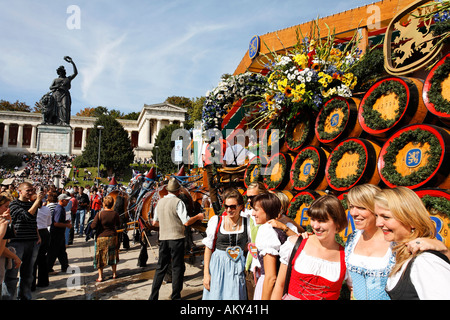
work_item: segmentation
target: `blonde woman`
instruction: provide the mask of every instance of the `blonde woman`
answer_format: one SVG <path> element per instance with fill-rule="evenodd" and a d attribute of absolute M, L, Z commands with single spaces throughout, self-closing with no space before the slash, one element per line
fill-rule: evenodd
<path fill-rule="evenodd" d="M 374 213 L 374 202 L 375 196 L 382 190 L 377 186 L 369 184 L 354 186 L 347 194 L 347 204 L 354 222 L 356 230 L 348 237 L 345 248 L 345 260 L 349 275 L 349 279 L 347 279 L 347 284 L 352 291 L 353 298 L 357 300 L 388 300 L 390 299 L 385 290 L 386 283 L 390 272 L 395 263 L 395 257 L 392 252 L 390 242 L 385 240 L 383 232 L 376 224 L 376 217 Z"/>
<path fill-rule="evenodd" d="M 396 262 L 392 269 L 387 282 L 386 289 L 391 299 L 421 300 L 426 299 L 450 299 L 450 263 L 448 257 L 441 252 L 435 251 L 427 251 L 416 254 L 412 254 L 407 244 L 413 242 L 421 242 L 420 238 L 435 239 L 435 227 L 424 205 L 415 192 L 405 187 L 396 188 L 383 190 L 375 196 L 375 204 L 376 224 L 382 230 L 385 240 L 395 244 L 393 250 L 396 256 Z M 443 250 L 448 256 L 448 250 Z"/>

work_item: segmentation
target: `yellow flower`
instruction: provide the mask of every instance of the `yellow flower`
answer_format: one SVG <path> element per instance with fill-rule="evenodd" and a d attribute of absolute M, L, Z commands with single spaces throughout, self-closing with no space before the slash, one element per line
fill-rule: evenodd
<path fill-rule="evenodd" d="M 273 100 L 272 100 L 274 96 L 267 93 L 264 94 L 265 99 L 269 106 L 273 104 L 274 103 Z"/>
<path fill-rule="evenodd" d="M 293 94 L 293 90 L 288 84 L 285 88 L 284 93 L 287 97 L 291 97 Z"/>
<path fill-rule="evenodd" d="M 286 78 L 282 80 L 280 80 L 277 82 L 278 90 L 282 92 L 286 91 L 285 90 L 286 85 L 287 87 L 287 78 Z"/>
<path fill-rule="evenodd" d="M 293 57 L 294 62 L 301 68 L 303 69 L 307 67 L 308 63 L 308 57 L 306 55 L 302 54 L 298 54 Z"/>

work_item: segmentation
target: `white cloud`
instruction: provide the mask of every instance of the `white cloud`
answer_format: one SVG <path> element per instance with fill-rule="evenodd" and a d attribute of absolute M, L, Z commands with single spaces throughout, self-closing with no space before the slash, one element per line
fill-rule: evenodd
<path fill-rule="evenodd" d="M 355 7 L 372 1 L 351 0 L 342 1 L 316 0 L 314 7 L 309 1 L 287 0 L 282 2 L 237 0 L 221 1 L 216 0 L 140 1 L 136 0 L 118 1 L 95 1 L 79 0 L 75 2 L 56 0 L 43 0 L 38 2 L 26 0 L 17 0 L 0 3 L 0 39 L 2 46 L 0 53 L 0 99 L 13 101 L 20 100 L 32 106 L 46 92 L 56 74 L 55 69 L 63 64 L 71 75 L 72 67 L 62 60 L 65 55 L 70 55 L 78 67 L 79 75 L 72 83 L 71 95 L 73 100 L 72 110 L 73 114 L 86 107 L 105 106 L 109 108 L 119 108 L 124 112 L 139 111 L 144 104 L 159 103 L 172 94 L 198 98 L 217 85 L 223 73 L 233 73 L 246 51 L 251 37 L 256 34 L 260 35 L 301 23 L 315 18 L 318 11 L 324 10 L 322 16 L 335 13 L 333 8 Z M 81 13 L 81 30 L 69 30 L 66 25 L 69 15 L 66 8 L 73 4 L 79 6 Z"/>

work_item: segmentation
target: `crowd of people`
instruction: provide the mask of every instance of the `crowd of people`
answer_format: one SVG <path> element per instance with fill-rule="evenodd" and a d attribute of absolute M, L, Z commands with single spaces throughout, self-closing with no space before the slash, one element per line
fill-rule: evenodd
<path fill-rule="evenodd" d="M 18 299 L 23 300 L 30 300 L 36 287 L 47 287 L 49 283 L 49 275 L 59 272 L 54 270 L 55 262 L 59 261 L 61 272 L 66 272 L 69 267 L 69 258 L 67 252 L 67 247 L 72 244 L 75 236 L 85 237 L 88 221 L 97 232 L 95 247 L 94 266 L 99 272 L 99 282 L 102 278 L 103 268 L 108 265 L 113 266 L 113 278 L 115 275 L 119 249 L 116 232 L 119 218 L 118 213 L 111 210 L 115 200 L 110 196 L 105 195 L 106 191 L 101 187 L 90 186 L 82 187 L 75 186 L 66 189 L 48 185 L 43 186 L 25 181 L 20 183 L 17 188 L 12 184 L 2 190 L 0 194 L 0 273 L 1 299 L 6 300 Z M 111 226 L 111 215 L 114 219 Z M 101 215 L 97 214 L 102 211 Z"/>
<path fill-rule="evenodd" d="M 373 300 L 404 299 L 450 299 L 450 252 L 443 242 L 436 240 L 435 227 L 423 203 L 415 192 L 405 187 L 384 189 L 368 184 L 355 186 L 349 191 L 345 200 L 356 229 L 342 246 L 337 236 L 348 224 L 347 215 L 342 202 L 335 196 L 329 193 L 317 198 L 306 211 L 309 221 L 308 231 L 286 215 L 289 201 L 284 192 L 267 190 L 262 182 L 249 184 L 244 197 L 237 189 L 231 188 L 218 195 L 223 201 L 222 212 L 211 216 L 207 224 L 206 235 L 202 241 L 205 246 L 203 265 L 203 300 L 335 300 L 340 299 Z M 49 275 L 55 272 L 55 262 L 59 261 L 63 273 L 69 268 L 69 259 L 66 248 L 72 244 L 75 236 L 85 236 L 88 222 L 90 228 L 96 230 L 94 266 L 98 271 L 97 283 L 104 281 L 104 268 L 111 265 L 113 278 L 117 278 L 117 264 L 119 260 L 119 246 L 117 232 L 120 222 L 118 213 L 113 210 L 114 200 L 103 188 L 88 187 L 57 188 L 40 180 L 35 184 L 25 181 L 2 188 L 0 195 L 0 282 L 2 286 L 2 299 L 32 299 L 32 290 L 49 285 Z M 203 212 L 189 218 L 185 203 L 179 198 L 181 186 L 177 179 L 171 178 L 167 185 L 168 194 L 158 201 L 151 224 L 159 229 L 159 258 L 149 299 L 157 301 L 164 276 L 170 269 L 172 273 L 172 299 L 180 299 L 184 276 L 185 228 L 204 219 Z M 40 174 L 57 168 L 46 161 L 34 161 L 30 159 L 27 174 Z M 65 162 L 60 160 L 61 168 Z"/>
<path fill-rule="evenodd" d="M 247 189 L 247 205 L 237 190 L 227 190 L 223 196 L 225 210 L 222 215 L 215 215 L 209 220 L 205 239 L 204 271 L 203 282 L 204 286 L 203 300 L 336 300 L 341 299 L 374 300 L 420 299 L 445 300 L 450 299 L 450 253 L 444 243 L 435 238 L 436 229 L 423 203 L 413 190 L 403 187 L 382 190 L 377 186 L 367 184 L 354 187 L 348 193 L 347 204 L 355 224 L 356 229 L 348 238 L 344 246 L 339 243 L 336 236 L 349 224 L 342 202 L 333 194 L 326 194 L 315 200 L 307 210 L 311 229 L 309 233 L 286 216 L 285 201 L 281 192 L 268 191 L 262 183 L 253 183 Z"/>

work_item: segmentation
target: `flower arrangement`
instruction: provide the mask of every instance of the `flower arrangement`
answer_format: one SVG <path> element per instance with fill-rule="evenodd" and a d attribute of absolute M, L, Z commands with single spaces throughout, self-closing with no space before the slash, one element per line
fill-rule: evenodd
<path fill-rule="evenodd" d="M 438 43 L 435 45 L 439 45 L 441 42 L 448 43 L 450 42 L 450 0 L 442 0 L 440 1 L 436 1 L 430 2 L 420 7 L 420 8 L 424 9 L 425 13 L 419 16 L 414 16 L 418 18 L 432 19 L 434 23 L 433 30 L 433 37 L 440 38 Z"/>
<path fill-rule="evenodd" d="M 336 45 L 334 33 L 327 36 L 325 40 L 321 39 L 317 22 L 314 22 L 311 33 L 311 38 L 304 37 L 297 31 L 298 44 L 284 56 L 273 52 L 267 56 L 270 62 L 265 66 L 269 71 L 265 91 L 256 99 L 252 100 L 253 105 L 258 104 L 259 108 L 255 113 L 255 118 L 253 122 L 255 126 L 264 121 L 274 121 L 279 124 L 278 128 L 284 128 L 286 123 L 301 111 L 306 112 L 310 110 L 318 111 L 327 100 L 335 96 L 352 97 L 352 89 L 357 85 L 357 79 L 351 71 L 352 67 L 358 62 L 361 52 L 357 47 L 358 41 L 356 35 L 345 45 Z M 243 103 L 248 106 L 252 103 Z"/>
<path fill-rule="evenodd" d="M 221 129 L 222 117 L 228 113 L 234 102 L 235 102 L 248 96 L 260 94 L 266 82 L 266 79 L 263 75 L 248 72 L 234 76 L 223 76 L 217 87 L 206 93 L 206 98 L 203 107 L 202 116 L 203 128 L 206 130 L 214 128 Z"/>

